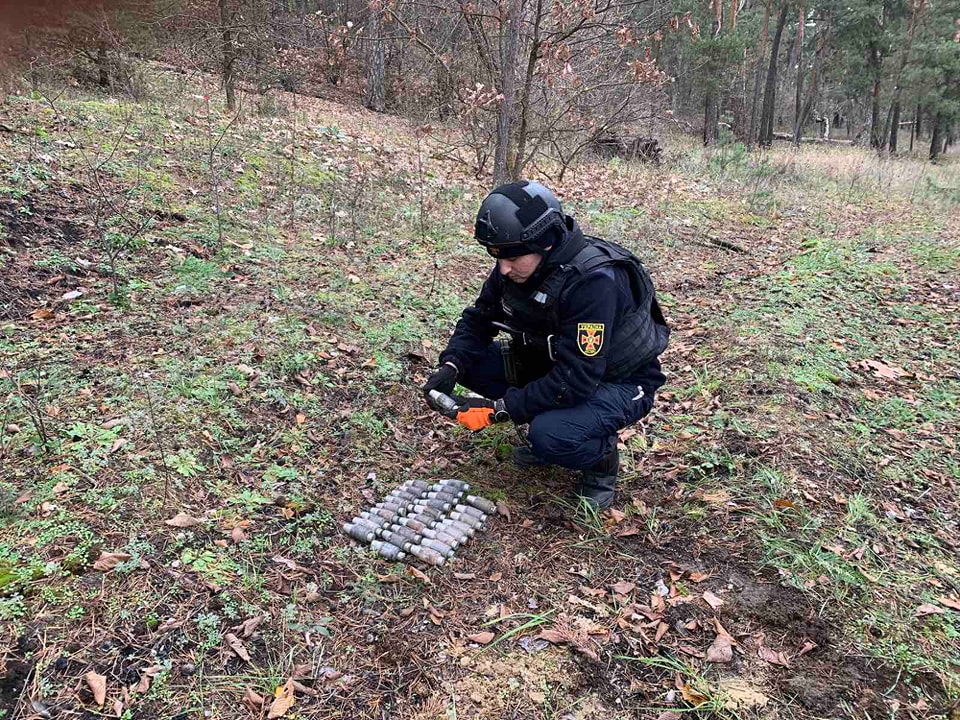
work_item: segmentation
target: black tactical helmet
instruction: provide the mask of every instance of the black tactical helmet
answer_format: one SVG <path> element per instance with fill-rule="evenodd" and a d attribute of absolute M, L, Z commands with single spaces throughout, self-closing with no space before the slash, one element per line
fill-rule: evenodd
<path fill-rule="evenodd" d="M 558 242 L 565 229 L 565 221 L 560 202 L 546 187 L 536 182 L 521 181 L 502 185 L 493 190 L 482 203 L 475 222 L 475 237 L 487 250 L 490 255 L 497 258 L 509 258 L 531 253 L 543 253 L 547 247 Z M 555 227 L 557 232 L 548 232 Z"/>

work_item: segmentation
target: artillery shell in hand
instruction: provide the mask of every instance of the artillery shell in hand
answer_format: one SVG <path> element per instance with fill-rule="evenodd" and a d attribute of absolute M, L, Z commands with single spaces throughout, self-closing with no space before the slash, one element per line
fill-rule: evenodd
<path fill-rule="evenodd" d="M 487 499 L 473 495 L 467 495 L 466 500 L 467 504 L 476 508 L 489 515 L 493 515 L 496 511 L 496 504 Z"/>
<path fill-rule="evenodd" d="M 444 565 L 445 559 L 438 551 L 419 545 L 412 545 L 410 548 L 410 553 L 424 562 L 432 565 L 439 566 Z"/>
<path fill-rule="evenodd" d="M 368 543 L 373 541 L 375 537 L 375 533 L 366 525 L 344 524 L 342 527 L 343 531 L 349 536 L 354 539 L 361 542 Z"/>
<path fill-rule="evenodd" d="M 378 540 L 374 540 L 371 544 L 371 547 L 380 555 L 389 560 L 402 560 L 406 557 L 406 553 L 399 547 L 388 542 Z"/>

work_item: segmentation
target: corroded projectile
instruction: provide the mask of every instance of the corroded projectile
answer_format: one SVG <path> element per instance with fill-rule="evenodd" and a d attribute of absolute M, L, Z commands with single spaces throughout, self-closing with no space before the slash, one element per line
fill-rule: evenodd
<path fill-rule="evenodd" d="M 493 502 L 485 498 L 472 495 L 467 495 L 466 499 L 466 503 L 476 508 L 489 515 L 493 515 L 496 511 L 496 504 Z"/>
<path fill-rule="evenodd" d="M 421 491 L 425 491 L 429 489 L 430 485 L 427 481 L 421 480 L 410 480 L 406 482 L 400 487 L 407 487 L 416 488 Z"/>
<path fill-rule="evenodd" d="M 442 499 L 428 497 L 428 498 L 417 501 L 416 506 L 428 507 L 433 508 L 442 512 L 446 512 L 450 510 L 452 506 L 451 503 Z"/>
<path fill-rule="evenodd" d="M 437 551 L 421 545 L 412 545 L 410 548 L 410 553 L 426 563 L 437 566 L 443 565 L 446 559 Z"/>
<path fill-rule="evenodd" d="M 454 549 L 448 545 L 435 539 L 426 538 L 421 541 L 420 546 L 430 548 L 438 552 L 445 557 L 448 558 L 452 557 L 454 553 Z"/>
<path fill-rule="evenodd" d="M 374 540 L 376 534 L 370 530 L 369 526 L 363 525 L 345 524 L 341 527 L 345 533 L 352 538 L 360 542 L 368 543 Z"/>
<path fill-rule="evenodd" d="M 471 485 L 464 481 L 456 479 L 444 479 L 439 481 L 434 485 L 441 485 L 446 486 L 455 487 L 459 489 L 464 492 L 470 489 Z"/>
<path fill-rule="evenodd" d="M 457 528 L 453 523 L 455 521 L 445 520 L 433 529 L 437 532 L 442 532 L 457 540 L 458 544 L 463 545 L 468 541 L 469 537 L 463 530 Z"/>
<path fill-rule="evenodd" d="M 448 527 L 462 533 L 470 538 L 474 537 L 476 530 L 475 528 L 464 523 L 458 521 L 451 518 L 446 518 L 440 526 L 443 527 Z"/>
<path fill-rule="evenodd" d="M 421 493 L 402 491 L 395 491 L 386 496 L 384 501 L 387 502 L 401 504 L 411 504 L 422 497 Z"/>
<path fill-rule="evenodd" d="M 463 505 L 461 502 L 452 509 L 463 514 L 471 515 L 482 522 L 488 518 L 487 514 L 472 506 Z"/>
<path fill-rule="evenodd" d="M 413 544 L 419 543 L 422 537 L 419 533 L 415 532 L 409 528 L 399 524 L 395 524 L 390 526 L 390 531 L 396 536 L 404 540 Z"/>
<path fill-rule="evenodd" d="M 428 527 L 432 527 L 442 520 L 442 516 L 438 517 L 423 513 L 418 514 L 414 514 L 408 517 Z"/>
<path fill-rule="evenodd" d="M 398 523 L 409 528 L 416 532 L 423 532 L 423 530 L 431 528 L 434 524 L 434 520 L 428 516 L 418 515 L 412 515 L 399 519 Z"/>
<path fill-rule="evenodd" d="M 402 560 L 406 557 L 406 553 L 400 548 L 390 543 L 378 540 L 374 540 L 371 544 L 371 547 L 380 555 L 389 560 Z"/>
<path fill-rule="evenodd" d="M 365 513 L 361 513 L 361 517 L 368 515 L 372 518 L 374 517 L 378 517 L 388 521 L 393 521 L 398 516 L 396 512 L 391 512 L 383 508 L 378 508 L 374 507 Z"/>
<path fill-rule="evenodd" d="M 390 530 L 383 530 L 381 533 L 382 540 L 391 544 L 405 551 L 409 551 L 409 548 L 413 543 Z"/>
<path fill-rule="evenodd" d="M 366 518 L 358 516 L 349 521 L 351 525 L 353 525 L 367 528 L 368 530 L 376 535 L 380 532 L 381 526 Z"/>
<path fill-rule="evenodd" d="M 459 493 L 440 492 L 436 491 L 431 491 L 427 493 L 427 498 L 440 500 L 451 504 L 455 504 L 461 500 L 461 494 Z"/>
<path fill-rule="evenodd" d="M 450 513 L 450 518 L 463 523 L 476 529 L 482 529 L 483 523 L 475 517 L 454 511 Z"/>
<path fill-rule="evenodd" d="M 425 529 L 420 532 L 422 537 L 437 540 L 455 549 L 461 544 L 458 539 L 442 530 Z"/>
<path fill-rule="evenodd" d="M 421 500 L 414 504 L 412 510 L 416 513 L 426 514 L 432 516 L 437 517 L 441 516 L 450 509 L 449 503 L 444 503 L 433 500 Z"/>
<path fill-rule="evenodd" d="M 403 515 L 407 514 L 408 507 L 409 503 L 386 502 L 376 503 L 375 508 L 383 509 L 391 512 L 397 515 Z"/>

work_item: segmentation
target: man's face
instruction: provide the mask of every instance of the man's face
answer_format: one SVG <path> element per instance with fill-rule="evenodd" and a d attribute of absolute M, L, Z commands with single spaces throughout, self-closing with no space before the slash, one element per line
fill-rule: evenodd
<path fill-rule="evenodd" d="M 534 274 L 543 258 L 542 254 L 536 253 L 531 253 L 509 258 L 504 258 L 498 259 L 498 268 L 500 273 L 507 279 L 515 283 L 520 284 L 525 282 Z"/>

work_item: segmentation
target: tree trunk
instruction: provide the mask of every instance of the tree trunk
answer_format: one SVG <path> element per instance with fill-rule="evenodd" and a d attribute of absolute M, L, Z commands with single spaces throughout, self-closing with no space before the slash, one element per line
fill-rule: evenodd
<path fill-rule="evenodd" d="M 233 112 L 236 106 L 235 85 L 235 65 L 236 53 L 231 28 L 232 19 L 229 11 L 228 0 L 218 0 L 221 26 L 222 68 L 222 80 L 226 98 L 226 104 L 228 111 Z"/>
<path fill-rule="evenodd" d="M 370 66 L 370 86 L 367 107 L 373 111 L 382 113 L 386 110 L 385 45 L 382 26 L 383 12 L 380 0 L 370 0 L 369 5 L 369 32 L 371 45 Z"/>
<path fill-rule="evenodd" d="M 874 79 L 871 95 L 871 110 L 870 143 L 871 147 L 880 148 L 883 142 L 883 134 L 879 125 L 881 78 L 881 68 L 882 62 L 880 50 L 875 43 L 871 43 L 868 56 L 868 66 Z"/>
<path fill-rule="evenodd" d="M 704 107 L 703 142 L 705 146 L 709 146 L 714 145 L 717 139 L 717 115 L 716 94 L 712 90 L 705 93 Z"/>
<path fill-rule="evenodd" d="M 109 64 L 105 42 L 99 42 L 97 50 L 97 55 L 98 83 L 99 87 L 104 88 L 108 88 L 110 83 L 109 70 Z"/>
<path fill-rule="evenodd" d="M 768 147 L 772 145 L 773 137 L 775 102 L 777 75 L 777 68 L 779 49 L 784 27 L 786 22 L 788 8 L 785 4 L 780 11 L 770 53 L 770 60 L 766 79 L 760 128 L 760 145 Z"/>
<path fill-rule="evenodd" d="M 754 77 L 754 85 L 751 106 L 751 112 L 748 133 L 748 139 L 747 144 L 752 147 L 757 137 L 757 109 L 759 104 L 762 70 L 765 62 L 767 45 L 769 38 L 769 18 L 770 6 L 765 4 L 760 43 L 760 51 L 757 60 Z"/>
<path fill-rule="evenodd" d="M 494 159 L 493 179 L 494 187 L 510 180 L 509 158 L 511 147 L 511 126 L 513 119 L 515 99 L 515 71 L 521 25 L 522 0 L 510 0 L 505 32 L 501 34 L 501 91 L 503 98 L 498 111 L 497 140 Z"/>
<path fill-rule="evenodd" d="M 891 120 L 889 140 L 889 153 L 896 153 L 897 149 L 900 120 L 901 108 L 899 99 L 897 99 L 893 102 L 891 114 Z"/>
<path fill-rule="evenodd" d="M 540 38 L 540 31 L 543 14 L 543 0 L 537 0 L 537 5 L 535 11 L 534 25 L 523 86 L 520 99 L 520 124 L 516 139 L 516 154 L 512 169 L 512 177 L 520 177 L 526 162 L 525 158 L 530 106 L 530 97 L 537 61 L 540 56 L 541 43 Z"/>
<path fill-rule="evenodd" d="M 794 139 L 796 144 L 799 145 L 802 134 L 803 121 L 805 121 L 803 103 L 803 85 L 804 77 L 803 54 L 804 24 L 805 26 L 805 8 L 801 7 L 799 13 L 799 24 L 797 32 L 796 53 L 797 72 L 796 79 L 795 106 Z"/>
<path fill-rule="evenodd" d="M 933 121 L 932 136 L 929 155 L 929 159 L 935 162 L 941 151 L 941 137 L 942 113 L 938 112 Z"/>

